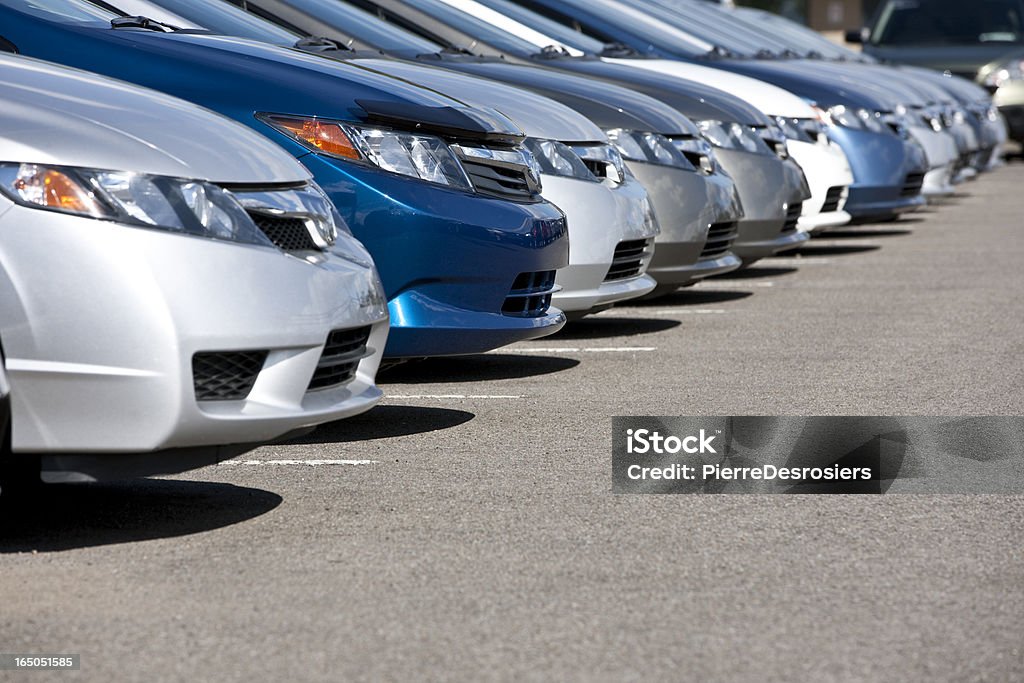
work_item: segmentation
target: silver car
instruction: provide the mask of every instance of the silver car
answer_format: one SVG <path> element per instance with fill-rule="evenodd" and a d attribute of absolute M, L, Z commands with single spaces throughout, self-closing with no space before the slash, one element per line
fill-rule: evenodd
<path fill-rule="evenodd" d="M 11 440 L 0 457 L 9 463 L 40 462 L 47 480 L 120 477 L 179 472 L 238 454 L 260 443 L 370 409 L 382 396 L 374 381 L 388 332 L 387 303 L 372 261 L 302 166 L 272 143 L 245 128 L 186 102 L 116 81 L 22 57 L 0 55 L 0 336 L 10 388 Z"/>

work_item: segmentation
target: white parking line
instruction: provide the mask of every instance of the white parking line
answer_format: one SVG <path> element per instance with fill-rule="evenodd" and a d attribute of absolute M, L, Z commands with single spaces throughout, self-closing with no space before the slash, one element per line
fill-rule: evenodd
<path fill-rule="evenodd" d="M 819 257 L 792 256 L 790 257 L 773 257 L 761 259 L 757 265 L 784 266 L 825 265 L 833 264 L 834 260 L 829 258 Z"/>
<path fill-rule="evenodd" d="M 389 400 L 493 400 L 516 400 L 525 398 L 525 395 L 489 395 L 435 394 L 405 395 L 399 395 L 386 393 L 385 397 Z"/>
<path fill-rule="evenodd" d="M 680 305 L 680 308 L 659 310 L 625 309 L 615 309 L 601 313 L 594 319 L 607 318 L 641 318 L 645 316 L 688 315 L 698 315 L 723 314 L 727 312 L 725 309 L 708 309 L 688 308 Z"/>
<path fill-rule="evenodd" d="M 723 289 L 769 288 L 774 287 L 775 282 L 769 281 L 714 280 L 710 282 L 701 282 L 694 285 L 694 289 L 706 290 Z"/>
<path fill-rule="evenodd" d="M 523 354 L 525 355 L 534 354 L 589 353 L 618 353 L 641 352 L 652 352 L 657 350 L 657 347 L 537 347 L 519 347 L 515 348 L 504 348 L 489 352 L 487 353 L 500 355 L 505 354 Z"/>
<path fill-rule="evenodd" d="M 262 466 L 266 465 L 285 466 L 307 466 L 311 467 L 324 466 L 362 466 L 366 465 L 379 464 L 380 461 L 370 460 L 335 460 L 313 459 L 308 460 L 288 459 L 276 459 L 272 460 L 227 460 L 220 463 L 220 465 L 235 466 Z"/>

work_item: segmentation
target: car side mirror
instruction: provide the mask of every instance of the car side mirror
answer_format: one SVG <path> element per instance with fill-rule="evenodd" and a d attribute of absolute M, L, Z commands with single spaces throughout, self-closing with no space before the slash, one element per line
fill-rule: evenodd
<path fill-rule="evenodd" d="M 863 27 L 858 29 L 853 29 L 845 31 L 845 42 L 853 44 L 862 44 L 866 42 L 868 30 L 864 27 Z"/>

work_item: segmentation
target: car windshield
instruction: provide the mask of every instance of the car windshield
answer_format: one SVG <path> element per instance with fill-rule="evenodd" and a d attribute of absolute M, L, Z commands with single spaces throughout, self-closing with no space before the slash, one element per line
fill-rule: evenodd
<path fill-rule="evenodd" d="M 0 5 L 28 14 L 48 20 L 62 23 L 81 24 L 108 23 L 120 15 L 96 6 L 83 0 L 0 0 Z"/>
<path fill-rule="evenodd" d="M 763 53 L 779 54 L 789 47 L 781 43 L 776 36 L 765 32 L 756 26 L 751 26 L 733 12 L 707 3 L 700 0 L 640 0 L 637 4 L 645 6 L 648 12 L 656 15 L 663 21 L 679 29 L 727 50 L 735 55 L 751 57 Z"/>
<path fill-rule="evenodd" d="M 883 7 L 870 39 L 871 43 L 877 45 L 965 45 L 984 43 L 1024 43 L 1024 20 L 1021 0 L 975 0 L 969 3 L 962 0 L 891 0 Z"/>
<path fill-rule="evenodd" d="M 246 38 L 274 44 L 292 46 L 301 36 L 266 21 L 235 6 L 218 0 L 148 0 L 153 4 L 175 14 L 196 25 L 215 33 Z M 129 12 L 133 13 L 131 7 L 119 5 L 117 0 L 106 0 L 107 3 Z"/>
<path fill-rule="evenodd" d="M 581 33 L 530 10 L 507 0 L 476 0 L 481 4 L 499 13 L 504 17 L 536 31 L 546 37 L 538 47 L 544 47 L 550 44 L 559 44 L 587 54 L 599 54 L 605 49 L 605 43 Z"/>
<path fill-rule="evenodd" d="M 537 53 L 538 49 L 536 44 L 505 31 L 478 17 L 442 0 L 407 0 L 408 5 L 437 19 L 453 29 L 509 54 L 521 56 L 529 56 Z"/>
<path fill-rule="evenodd" d="M 309 15 L 329 25 L 345 35 L 349 36 L 370 47 L 388 52 L 409 51 L 419 54 L 429 54 L 441 51 L 442 46 L 379 18 L 364 10 L 341 2 L 324 2 L 320 0 L 286 0 L 286 4 Z"/>
<path fill-rule="evenodd" d="M 557 4 L 530 0 L 516 0 L 558 20 L 568 26 L 574 27 L 595 38 L 610 41 L 616 40 L 615 36 L 597 26 L 598 21 L 616 26 L 637 39 L 630 44 L 641 52 L 649 52 L 652 48 L 684 57 L 697 57 L 712 51 L 715 45 L 689 32 L 662 20 L 667 11 L 657 7 L 652 8 L 641 2 L 621 3 L 614 0 L 566 0 Z"/>

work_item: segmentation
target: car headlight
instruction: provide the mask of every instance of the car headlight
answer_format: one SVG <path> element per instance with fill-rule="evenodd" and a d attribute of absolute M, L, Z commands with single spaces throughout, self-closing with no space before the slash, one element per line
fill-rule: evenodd
<path fill-rule="evenodd" d="M 274 247 L 273 243 L 254 223 L 234 195 L 212 184 L 202 181 L 114 171 L 19 163 L 0 163 L 0 192 L 22 206 L 116 222 L 135 227 L 158 229 L 183 234 Z"/>
<path fill-rule="evenodd" d="M 593 175 L 599 178 L 604 178 L 616 183 L 623 183 L 627 176 L 624 161 L 620 152 L 613 146 L 606 144 L 589 145 L 585 144 L 570 145 L 570 148 L 580 157 Z"/>
<path fill-rule="evenodd" d="M 754 131 L 771 150 L 773 150 L 778 157 L 784 160 L 789 158 L 789 152 L 786 135 L 782 127 L 774 122 L 767 126 L 754 128 Z"/>
<path fill-rule="evenodd" d="M 778 125 L 786 139 L 791 140 L 809 143 L 815 143 L 819 141 L 819 136 L 823 133 L 819 122 L 812 119 L 807 119 L 789 118 L 780 116 L 775 118 Z"/>
<path fill-rule="evenodd" d="M 893 132 L 889 126 L 882 120 L 882 115 L 863 108 L 850 108 L 843 105 L 836 105 L 825 111 L 821 111 L 822 118 L 829 124 L 855 130 L 879 133 Z"/>
<path fill-rule="evenodd" d="M 710 175 L 718 170 L 718 163 L 712 146 L 706 139 L 698 137 L 677 137 L 671 139 L 674 146 L 693 166 Z"/>
<path fill-rule="evenodd" d="M 528 138 L 523 144 L 532 158 L 531 165 L 537 174 L 543 173 L 549 175 L 573 178 L 580 180 L 598 181 L 597 177 L 593 174 L 584 162 L 572 148 L 558 141 L 546 139 Z"/>
<path fill-rule="evenodd" d="M 714 145 L 721 148 L 762 154 L 775 153 L 753 129 L 735 122 L 731 123 L 711 120 L 697 122 L 697 124 L 704 136 Z"/>
<path fill-rule="evenodd" d="M 669 139 L 661 134 L 623 129 L 612 129 L 606 131 L 610 142 L 619 152 L 624 159 L 628 160 L 680 168 L 687 170 L 695 170 L 694 166 L 680 153 Z"/>
<path fill-rule="evenodd" d="M 990 69 L 981 79 L 982 85 L 994 91 L 1011 81 L 1017 81 L 1024 80 L 1024 59 L 1014 58 L 1003 62 Z"/>
<path fill-rule="evenodd" d="M 440 137 L 399 131 L 377 126 L 367 126 L 310 117 L 269 114 L 259 114 L 259 119 L 317 153 L 350 161 L 368 163 L 387 171 L 464 190 L 472 190 L 472 185 L 463 168 L 453 152 Z"/>

